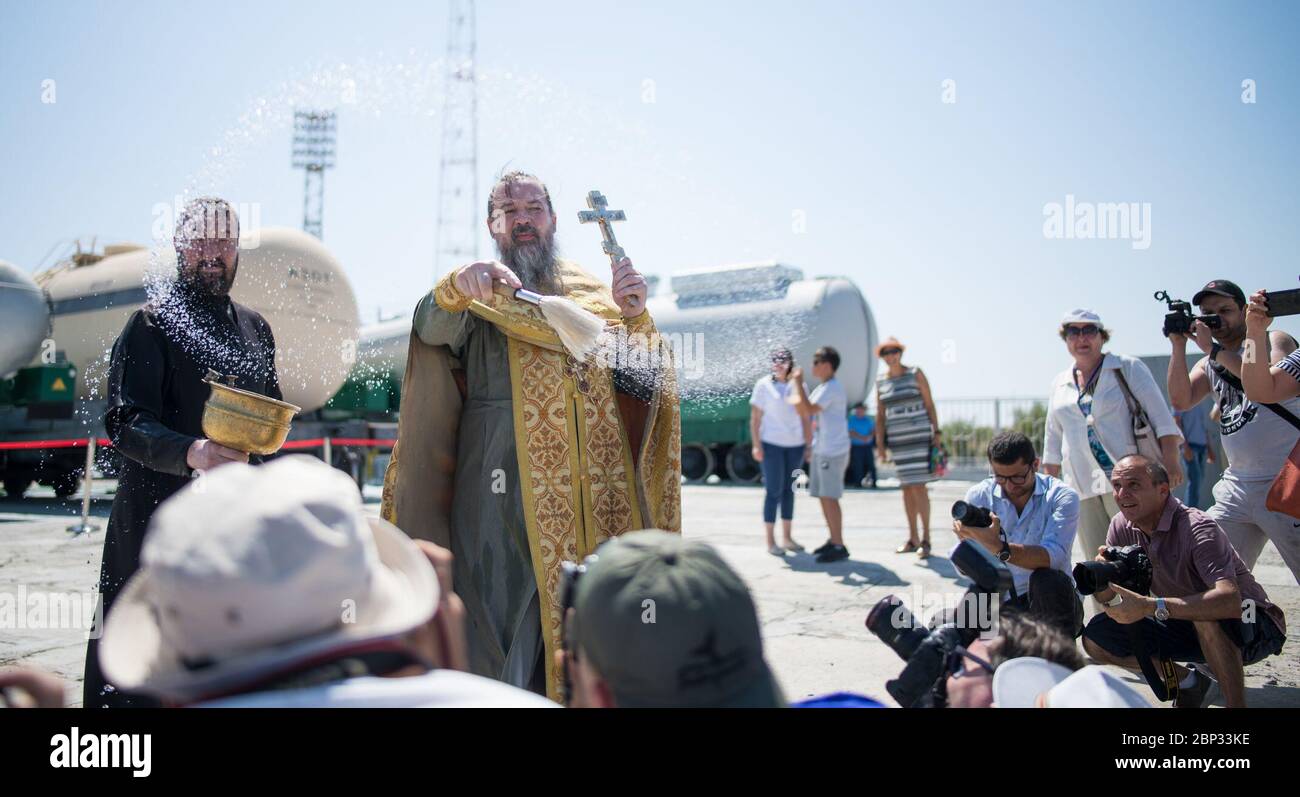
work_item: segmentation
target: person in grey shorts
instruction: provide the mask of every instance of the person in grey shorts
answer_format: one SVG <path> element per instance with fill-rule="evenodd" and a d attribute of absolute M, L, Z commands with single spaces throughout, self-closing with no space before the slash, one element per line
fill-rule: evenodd
<path fill-rule="evenodd" d="M 801 369 L 795 368 L 789 377 L 796 393 L 795 407 L 801 416 L 815 418 L 810 481 L 810 494 L 819 499 L 829 529 L 830 539 L 814 551 L 818 562 L 832 562 L 847 559 L 850 554 L 842 539 L 842 513 L 839 501 L 844 491 L 844 477 L 850 457 L 851 442 L 848 431 L 847 394 L 835 375 L 841 360 L 838 351 L 826 345 L 816 351 L 813 358 L 813 374 L 820 382 L 809 397 L 805 390 Z"/>

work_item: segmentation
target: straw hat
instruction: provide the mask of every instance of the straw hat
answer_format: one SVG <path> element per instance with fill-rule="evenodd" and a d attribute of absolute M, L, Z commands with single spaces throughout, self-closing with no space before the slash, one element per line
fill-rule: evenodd
<path fill-rule="evenodd" d="M 876 348 L 875 352 L 877 357 L 881 357 L 881 352 L 885 349 L 892 348 L 896 348 L 900 350 L 900 352 L 905 351 L 905 347 L 896 337 L 891 336 L 879 344 Z"/>

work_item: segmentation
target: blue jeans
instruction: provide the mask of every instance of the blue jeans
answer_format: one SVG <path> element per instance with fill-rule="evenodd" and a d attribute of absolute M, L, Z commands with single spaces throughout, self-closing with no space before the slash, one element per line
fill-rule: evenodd
<path fill-rule="evenodd" d="M 770 444 L 763 442 L 762 446 L 763 456 L 762 473 L 765 490 L 763 517 L 765 523 L 775 523 L 777 506 L 780 506 L 782 520 L 789 520 L 793 519 L 794 497 L 792 472 L 802 466 L 804 446 L 786 447 Z"/>
<path fill-rule="evenodd" d="M 1204 465 L 1207 453 L 1207 446 L 1196 444 L 1187 444 L 1193 454 L 1192 460 L 1182 459 L 1186 470 L 1187 479 L 1186 506 L 1204 509 L 1200 499 L 1201 483 L 1204 473 Z"/>

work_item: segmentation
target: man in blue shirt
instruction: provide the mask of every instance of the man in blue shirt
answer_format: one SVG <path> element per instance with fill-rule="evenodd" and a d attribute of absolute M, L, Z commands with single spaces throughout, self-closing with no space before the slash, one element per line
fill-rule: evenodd
<path fill-rule="evenodd" d="M 876 488 L 877 477 L 874 454 L 875 419 L 866 412 L 865 404 L 859 403 L 853 407 L 848 419 L 849 434 L 851 439 L 851 450 L 848 481 L 850 487 L 867 487 Z"/>
<path fill-rule="evenodd" d="M 1076 638 L 1082 629 L 1082 604 L 1070 573 L 1070 554 L 1076 533 L 1079 510 L 1079 495 L 1057 478 L 1036 472 L 1040 464 L 1032 442 L 1021 432 L 1009 431 L 994 436 L 986 450 L 993 475 L 968 490 L 965 502 L 991 511 L 993 523 L 988 527 L 971 527 L 954 520 L 954 532 L 958 537 L 979 543 L 1008 565 L 1014 580 L 1014 593 L 1002 606 L 1024 610 Z"/>

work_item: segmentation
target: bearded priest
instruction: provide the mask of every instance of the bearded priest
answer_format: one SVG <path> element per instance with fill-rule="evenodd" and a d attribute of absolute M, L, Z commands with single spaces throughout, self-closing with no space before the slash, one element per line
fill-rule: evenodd
<path fill-rule="evenodd" d="M 402 391 L 398 437 L 385 478 L 382 515 L 412 536 L 448 546 L 454 555 L 453 582 L 466 610 L 472 671 L 558 698 L 562 679 L 553 662 L 560 645 L 562 561 L 580 561 L 608 538 L 647 527 L 680 532 L 680 416 L 673 363 L 646 308 L 647 283 L 626 257 L 613 264 L 610 287 L 555 252 L 556 217 L 547 187 L 534 175 L 511 171 L 496 182 L 488 200 L 487 223 L 501 259 L 476 262 L 451 270 L 416 307 Z M 635 367 L 624 368 L 620 356 L 575 361 L 537 307 L 494 291 L 495 282 L 549 296 L 563 296 L 604 320 L 607 340 L 648 342 Z"/>

